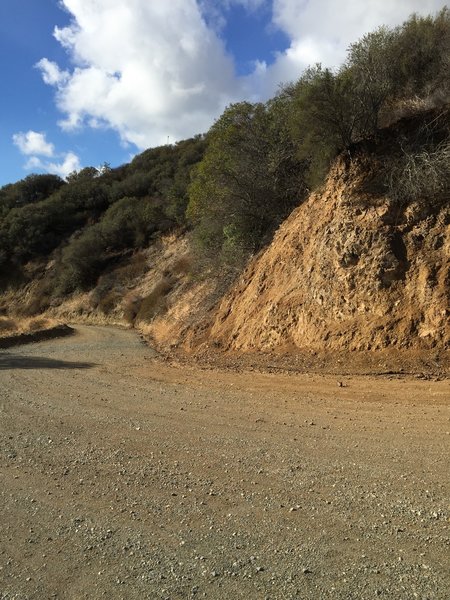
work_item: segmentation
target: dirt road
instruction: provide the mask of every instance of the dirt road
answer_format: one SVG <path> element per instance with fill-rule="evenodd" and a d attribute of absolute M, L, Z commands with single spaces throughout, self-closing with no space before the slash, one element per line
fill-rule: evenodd
<path fill-rule="evenodd" d="M 80 327 L 75 337 L 24 346 L 0 353 L 0 599 L 182 599 L 186 598 L 307 599 L 446 599 L 450 597 L 450 496 L 449 492 L 450 382 L 354 377 L 338 382 L 336 376 L 223 373 L 161 364 L 133 333 L 110 328 Z"/>

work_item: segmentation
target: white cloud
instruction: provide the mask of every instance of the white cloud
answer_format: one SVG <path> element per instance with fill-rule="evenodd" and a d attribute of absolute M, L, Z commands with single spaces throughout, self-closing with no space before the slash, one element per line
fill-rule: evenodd
<path fill-rule="evenodd" d="M 13 135 L 13 143 L 18 147 L 22 154 L 27 155 L 34 155 L 52 157 L 54 154 L 54 145 L 48 142 L 44 133 L 40 133 L 31 130 L 25 133 L 21 132 Z"/>
<path fill-rule="evenodd" d="M 60 0 L 72 17 L 71 25 L 61 29 L 55 28 L 55 37 L 66 50 L 74 66 L 69 73 L 44 57 L 38 64 L 45 82 L 55 87 L 57 104 L 64 117 L 60 124 L 66 131 L 85 126 L 99 128 L 108 127 L 118 131 L 124 143 L 133 143 L 140 149 L 165 143 L 168 137 L 175 140 L 206 131 L 230 101 L 266 99 L 275 92 L 279 83 L 297 79 L 308 64 L 321 62 L 328 66 L 337 66 L 344 60 L 347 47 L 365 33 L 383 24 L 398 25 L 415 11 L 421 14 L 434 13 L 443 6 L 442 0 L 401 0 L 390 3 L 376 0 L 225 0 Z M 250 12 L 267 6 L 273 10 L 273 26 L 284 31 L 290 41 L 287 51 L 278 54 L 273 64 L 268 65 L 262 60 L 256 63 L 253 74 L 242 79 L 236 76 L 232 58 L 227 54 L 220 36 L 220 25 L 232 4 L 239 4 Z"/>
<path fill-rule="evenodd" d="M 46 164 L 44 168 L 47 172 L 52 173 L 59 175 L 63 178 L 74 171 L 79 171 L 81 168 L 80 159 L 74 152 L 69 152 L 63 155 L 63 160 L 59 162 L 51 162 Z"/>
<path fill-rule="evenodd" d="M 36 169 L 59 175 L 64 178 L 70 173 L 81 168 L 79 156 L 72 152 L 66 152 L 55 156 L 55 145 L 47 141 L 44 133 L 35 132 L 30 130 L 26 133 L 19 133 L 12 135 L 13 142 L 19 149 L 22 154 L 29 157 L 24 167 L 27 170 L 31 170 Z M 51 162 L 51 158 L 56 159 Z"/>
<path fill-rule="evenodd" d="M 57 105 L 65 116 L 61 124 L 64 129 L 72 129 L 91 122 L 97 125 L 103 123 L 118 131 L 124 141 L 134 143 L 140 148 L 165 143 L 168 137 L 178 139 L 206 130 L 229 102 L 241 98 L 241 83 L 235 78 L 232 59 L 226 55 L 223 43 L 215 32 L 207 27 L 196 0 L 126 0 L 63 0 L 63 4 L 73 16 L 73 21 L 67 28 L 55 30 L 55 36 L 71 55 L 75 67 L 68 77 L 48 61 L 39 63 L 45 81 L 57 87 Z"/>
<path fill-rule="evenodd" d="M 31 156 L 25 164 L 24 169 L 28 170 L 39 169 L 39 170 L 43 169 L 43 162 L 39 157 L 35 156 Z"/>
<path fill-rule="evenodd" d="M 25 165 L 24 168 L 28 170 L 32 170 L 37 169 L 45 171 L 45 172 L 58 175 L 63 178 L 74 171 L 79 171 L 81 168 L 80 159 L 74 152 L 63 153 L 60 161 L 45 161 L 36 156 L 31 156 Z"/>
<path fill-rule="evenodd" d="M 61 71 L 56 63 L 48 60 L 47 58 L 42 58 L 36 65 L 37 68 L 41 70 L 44 82 L 50 85 L 57 85 L 62 84 L 68 80 L 70 74 L 66 71 Z"/>

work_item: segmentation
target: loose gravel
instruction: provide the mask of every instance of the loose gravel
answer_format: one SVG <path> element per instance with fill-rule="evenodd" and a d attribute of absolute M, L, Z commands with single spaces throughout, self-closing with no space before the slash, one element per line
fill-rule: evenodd
<path fill-rule="evenodd" d="M 425 381 L 409 378 L 346 377 L 344 382 L 331 376 L 235 373 L 164 364 L 131 332 L 111 328 L 79 327 L 76 336 L 19 347 L 0 353 L 0 600 L 63 599 L 269 599 L 450 599 L 450 507 L 449 480 L 450 418 L 448 381 Z"/>

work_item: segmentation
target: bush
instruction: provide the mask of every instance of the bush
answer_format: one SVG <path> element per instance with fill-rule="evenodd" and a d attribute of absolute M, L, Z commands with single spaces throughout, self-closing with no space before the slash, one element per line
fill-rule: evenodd
<path fill-rule="evenodd" d="M 163 218 L 158 201 L 148 198 L 133 198 L 125 197 L 111 205 L 104 214 L 99 224 L 99 229 L 107 247 L 112 250 L 121 250 L 125 248 L 139 248 L 144 246 L 148 241 L 151 235 L 157 231 Z"/>
<path fill-rule="evenodd" d="M 10 209 L 24 206 L 27 204 L 39 202 L 48 198 L 66 184 L 58 175 L 44 174 L 40 175 L 32 174 L 23 179 L 13 184 L 9 184 L 0 188 L 0 217 L 5 216 Z"/>
<path fill-rule="evenodd" d="M 441 97 L 443 102 L 448 102 L 449 86 L 450 26 L 450 11 L 444 8 L 437 16 L 424 18 L 413 15 L 403 26 L 392 29 L 381 27 L 350 46 L 347 61 L 339 71 L 333 72 L 318 65 L 308 69 L 296 84 L 288 88 L 293 106 L 290 120 L 292 137 L 298 147 L 299 156 L 309 161 L 308 184 L 314 188 L 323 181 L 332 160 L 340 151 L 351 148 L 353 143 L 377 134 L 383 117 L 385 122 L 391 122 L 399 104 L 405 105 L 405 101 L 414 97 L 417 106 L 422 106 L 432 93 L 435 102 Z"/>
<path fill-rule="evenodd" d="M 32 292 L 32 296 L 28 302 L 23 306 L 19 308 L 17 313 L 25 317 L 31 317 L 40 313 L 48 309 L 51 303 L 54 282 L 50 279 L 43 278 L 34 288 Z"/>
<path fill-rule="evenodd" d="M 134 294 L 130 295 L 125 297 L 122 304 L 123 308 L 123 316 L 125 321 L 131 325 L 133 325 L 136 319 L 141 304 L 142 298 Z"/>
<path fill-rule="evenodd" d="M 98 308 L 100 309 L 103 314 L 107 315 L 111 313 L 120 303 L 123 297 L 123 295 L 118 290 L 114 289 L 106 293 L 100 300 L 98 304 Z"/>
<path fill-rule="evenodd" d="M 38 318 L 31 319 L 28 324 L 28 331 L 32 333 L 38 331 L 48 328 L 50 324 L 49 320 L 43 317 L 36 317 Z"/>
<path fill-rule="evenodd" d="M 122 285 L 128 285 L 141 276 L 148 270 L 147 259 L 143 252 L 136 252 L 127 263 L 115 269 L 113 273 L 118 283 Z"/>
<path fill-rule="evenodd" d="M 77 238 L 64 248 L 61 259 L 57 269 L 57 277 L 56 294 L 65 294 L 73 291 L 77 289 L 87 289 L 95 283 L 105 265 L 106 259 L 104 251 L 105 247 L 105 243 L 99 226 L 95 225 L 85 231 Z"/>
<path fill-rule="evenodd" d="M 90 296 L 90 303 L 93 308 L 99 308 L 104 314 L 108 314 L 120 304 L 123 298 L 126 286 L 131 284 L 135 280 L 146 272 L 147 268 L 147 261 L 144 253 L 136 253 L 127 263 L 120 266 L 108 273 L 101 275 L 96 286 Z"/>
<path fill-rule="evenodd" d="M 436 201 L 440 198 L 448 199 L 450 192 L 450 144 L 448 140 L 441 143 L 434 148 L 424 148 L 419 151 L 404 151 L 402 156 L 392 165 L 388 166 L 387 187 L 389 196 L 399 205 L 418 200 Z"/>
<path fill-rule="evenodd" d="M 57 293 L 65 294 L 78 289 L 87 289 L 92 286 L 111 259 L 117 260 L 118 254 L 129 248 L 138 248 L 144 246 L 148 241 L 152 233 L 157 231 L 158 227 L 155 223 L 159 217 L 159 209 L 151 199 L 124 198 L 110 206 L 99 222 L 84 230 L 80 236 L 71 240 L 67 246 L 63 249 L 61 259 L 57 267 Z"/>
<path fill-rule="evenodd" d="M 229 106 L 207 135 L 208 146 L 203 160 L 195 167 L 189 191 L 189 201 L 187 216 L 194 226 L 194 244 L 203 257 L 230 267 L 239 269 L 248 256 L 258 250 L 269 241 L 275 229 L 301 199 L 304 187 L 299 182 L 298 174 L 302 174 L 302 165 L 289 154 L 290 145 L 287 141 L 284 119 L 280 117 L 284 105 L 281 100 L 267 105 L 244 102 Z M 293 166 L 289 164 L 289 159 L 296 164 L 298 176 L 292 177 Z M 294 189 L 293 182 L 298 182 L 298 188 Z"/>
<path fill-rule="evenodd" d="M 446 6 L 434 17 L 430 16 L 422 17 L 414 14 L 401 26 L 394 30 L 395 36 L 391 58 L 392 64 L 395 68 L 393 74 L 396 98 L 401 98 L 419 96 L 440 95 L 448 101 L 450 89 L 449 85 L 450 59 L 450 10 Z"/>
<path fill-rule="evenodd" d="M 291 134 L 297 145 L 298 156 L 308 164 L 306 179 L 309 187 L 313 189 L 323 182 L 328 171 L 331 162 L 336 155 L 351 144 L 354 138 L 359 119 L 358 114 L 359 109 L 353 95 L 353 82 L 349 70 L 343 69 L 337 74 L 332 73 L 329 69 L 323 69 L 319 64 L 314 67 L 307 69 L 305 73 L 292 89 L 293 106 L 290 118 Z"/>

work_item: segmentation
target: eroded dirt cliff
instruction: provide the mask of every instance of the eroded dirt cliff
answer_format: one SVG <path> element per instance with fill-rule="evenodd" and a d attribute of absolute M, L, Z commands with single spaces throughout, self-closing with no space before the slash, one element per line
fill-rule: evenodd
<path fill-rule="evenodd" d="M 389 199 L 377 181 L 379 164 L 364 152 L 351 160 L 341 157 L 334 166 L 322 191 L 314 194 L 283 223 L 269 248 L 251 262 L 236 285 L 222 300 L 211 330 L 211 341 L 225 349 L 244 351 L 286 351 L 304 348 L 323 350 L 374 350 L 388 347 L 417 349 L 448 348 L 450 343 L 449 302 L 450 276 L 450 210 L 448 201 L 419 200 L 400 206 Z"/>

